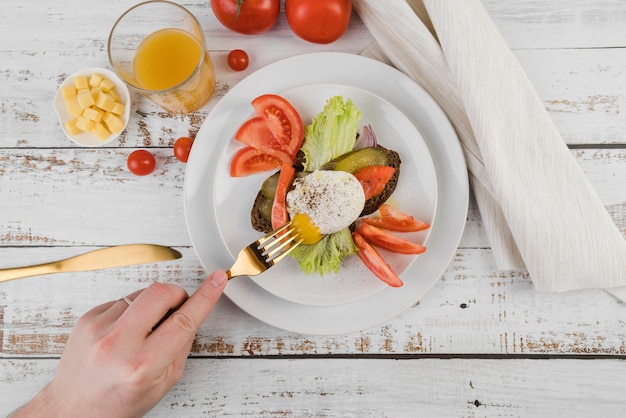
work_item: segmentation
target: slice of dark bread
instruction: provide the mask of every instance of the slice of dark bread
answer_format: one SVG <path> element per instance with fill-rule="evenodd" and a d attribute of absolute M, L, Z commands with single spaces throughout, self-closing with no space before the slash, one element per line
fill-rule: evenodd
<path fill-rule="evenodd" d="M 366 200 L 363 211 L 361 212 L 360 216 L 368 215 L 376 211 L 392 195 L 396 188 L 400 173 L 401 158 L 397 152 L 378 146 L 378 148 L 384 150 L 390 161 L 388 165 L 395 168 L 395 172 L 381 193 Z M 266 233 L 272 231 L 271 219 L 263 215 L 263 212 L 268 213 L 267 206 L 273 203 L 263 195 L 262 191 L 259 191 L 256 197 L 251 210 L 251 224 L 255 230 Z M 260 209 L 265 206 L 265 210 Z"/>
<path fill-rule="evenodd" d="M 272 231 L 271 219 L 267 219 L 263 214 L 261 207 L 265 205 L 272 205 L 272 201 L 264 196 L 262 191 L 260 190 L 257 195 L 253 204 L 251 211 L 251 223 L 253 228 L 257 231 L 267 233 Z"/>

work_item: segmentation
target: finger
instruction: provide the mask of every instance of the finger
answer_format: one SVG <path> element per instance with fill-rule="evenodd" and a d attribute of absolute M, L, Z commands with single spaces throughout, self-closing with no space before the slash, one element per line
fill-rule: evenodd
<path fill-rule="evenodd" d="M 186 291 L 179 286 L 171 284 L 159 283 L 153 283 L 137 295 L 132 302 L 121 314 L 118 321 L 122 328 L 132 329 L 134 335 L 141 335 L 142 338 L 148 335 L 156 323 L 166 314 L 168 310 L 179 306 L 186 300 L 188 296 Z M 119 303 L 123 306 L 127 304 L 123 301 Z"/>
<path fill-rule="evenodd" d="M 118 299 L 118 300 L 106 302 L 91 309 L 81 316 L 81 319 L 85 320 L 89 320 L 93 319 L 97 317 L 107 316 L 111 316 L 111 320 L 117 319 L 121 313 L 129 306 L 122 299 Z M 143 288 L 132 293 L 127 296 L 132 301 L 137 295 L 143 291 Z M 108 312 L 112 310 L 114 312 Z"/>
<path fill-rule="evenodd" d="M 103 323 L 112 322 L 116 321 L 129 306 L 129 303 L 122 298 L 115 301 L 112 301 L 100 306 L 107 308 L 96 314 L 98 315 L 92 318 L 99 321 Z M 145 289 L 141 289 L 132 293 L 125 297 L 132 301 Z"/>
<path fill-rule="evenodd" d="M 206 318 L 221 295 L 228 279 L 224 272 L 219 270 L 212 273 L 185 302 L 181 307 L 171 314 L 155 332 L 146 339 L 146 350 L 153 353 L 155 358 L 157 358 L 162 362 L 161 367 L 166 367 L 183 352 L 188 354 L 192 342 L 200 325 Z"/>

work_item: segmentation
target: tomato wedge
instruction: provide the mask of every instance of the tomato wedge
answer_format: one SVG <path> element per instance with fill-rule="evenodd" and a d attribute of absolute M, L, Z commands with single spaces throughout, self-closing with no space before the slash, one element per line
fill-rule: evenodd
<path fill-rule="evenodd" d="M 395 167 L 376 165 L 372 166 L 367 166 L 357 171 L 354 175 L 361 184 L 364 190 L 366 200 L 379 194 L 384 190 L 386 185 L 393 176 L 395 172 Z"/>
<path fill-rule="evenodd" d="M 403 285 L 402 281 L 392 269 L 382 258 L 379 254 L 364 238 L 360 233 L 356 231 L 352 233 L 353 240 L 358 249 L 357 255 L 370 271 L 385 283 L 392 287 L 399 287 Z"/>
<path fill-rule="evenodd" d="M 272 228 L 276 229 L 282 226 L 288 222 L 289 217 L 286 205 L 286 197 L 288 189 L 292 183 L 295 175 L 295 168 L 289 163 L 283 163 L 279 176 L 272 208 Z"/>
<path fill-rule="evenodd" d="M 248 147 L 241 148 L 235 155 L 231 161 L 230 174 L 233 177 L 242 177 L 266 171 L 277 169 L 281 167 L 282 161 L 275 157 L 265 153 L 252 147 L 246 146 Z"/>
<path fill-rule="evenodd" d="M 258 97 L 252 101 L 252 105 L 256 111 L 258 116 L 246 121 L 235 134 L 235 139 L 277 158 L 286 163 L 294 164 L 296 160 L 296 155 L 302 144 L 304 136 L 304 128 L 302 120 L 298 112 L 287 100 L 280 96 L 271 94 L 267 94 Z"/>
<path fill-rule="evenodd" d="M 426 251 L 426 247 L 421 245 L 404 239 L 392 234 L 386 230 L 361 222 L 357 228 L 357 231 L 370 243 L 396 253 L 407 254 L 420 254 Z"/>
<path fill-rule="evenodd" d="M 360 219 L 366 223 L 384 229 L 401 232 L 412 232 L 424 230 L 430 227 L 428 223 L 418 220 L 411 216 L 388 204 L 383 204 L 378 208 L 382 218 L 365 217 Z"/>

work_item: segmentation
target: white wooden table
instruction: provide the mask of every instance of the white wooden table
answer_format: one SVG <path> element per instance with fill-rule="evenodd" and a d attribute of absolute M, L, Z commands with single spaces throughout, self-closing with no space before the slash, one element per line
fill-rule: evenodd
<path fill-rule="evenodd" d="M 184 377 L 149 416 L 357 416 L 362 417 L 435 416 L 623 416 L 626 406 L 626 307 L 604 291 L 582 291 L 559 294 L 537 293 L 526 273 L 497 271 L 476 205 L 471 201 L 466 229 L 452 262 L 434 288 L 405 312 L 380 326 L 347 335 L 309 336 L 276 329 L 248 315 L 224 297 L 199 332 Z M 56 88 L 67 75 L 83 67 L 108 67 L 105 43 L 114 20 L 137 0 L 98 2 L 28 0 L 4 2 L 0 22 L 0 267 L 27 265 L 63 258 L 100 247 L 132 242 L 152 242 L 176 247 L 185 256 L 177 261 L 94 272 L 37 277 L 0 284 L 0 414 L 6 414 L 29 399 L 51 379 L 64 344 L 76 320 L 91 307 L 157 281 L 177 283 L 191 292 L 206 274 L 195 255 L 185 227 L 183 204 L 185 165 L 175 160 L 171 148 L 176 137 L 196 134 L 206 116 L 225 93 L 246 75 L 281 58 L 308 52 L 329 51 L 360 53 L 373 39 L 355 13 L 348 31 L 338 42 L 325 46 L 306 43 L 292 34 L 284 18 L 266 35 L 249 37 L 228 32 L 213 17 L 208 1 L 182 1 L 203 23 L 218 75 L 217 94 L 205 108 L 188 116 L 173 116 L 135 95 L 131 122 L 120 140 L 108 147 L 92 149 L 76 147 L 61 132 L 51 104 Z M 532 80 L 558 128 L 619 228 L 626 236 L 626 3 L 620 0 L 484 0 L 485 6 Z M 136 148 L 149 148 L 158 158 L 155 174 L 137 178 L 126 170 L 126 156 Z M 249 51 L 252 65 L 244 73 L 231 72 L 225 65 L 225 54 L 236 47 Z"/>

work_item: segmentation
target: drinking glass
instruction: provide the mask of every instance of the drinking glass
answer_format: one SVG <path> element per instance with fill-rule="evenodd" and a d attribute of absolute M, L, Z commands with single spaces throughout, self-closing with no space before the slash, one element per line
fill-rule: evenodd
<path fill-rule="evenodd" d="M 189 113 L 198 110 L 208 102 L 214 93 L 215 85 L 215 74 L 202 28 L 196 17 L 184 7 L 170 1 L 154 0 L 138 4 L 129 9 L 115 22 L 108 39 L 108 56 L 113 69 L 124 82 L 168 111 L 179 113 Z"/>

